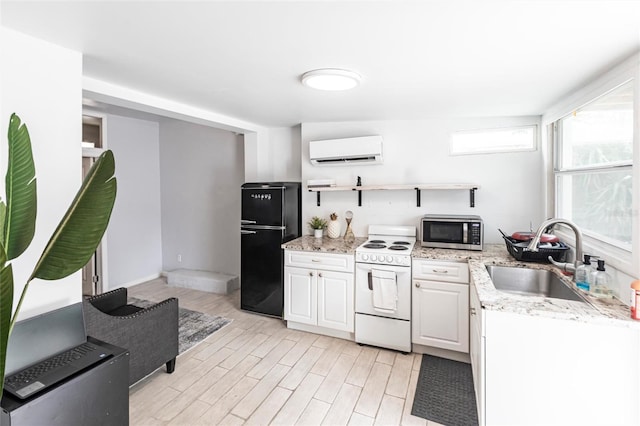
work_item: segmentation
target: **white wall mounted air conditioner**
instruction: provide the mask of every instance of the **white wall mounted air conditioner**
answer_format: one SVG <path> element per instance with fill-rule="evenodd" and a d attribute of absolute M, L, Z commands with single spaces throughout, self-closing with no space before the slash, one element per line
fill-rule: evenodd
<path fill-rule="evenodd" d="M 370 136 L 325 140 L 309 141 L 309 148 L 310 160 L 313 165 L 345 165 L 368 164 L 378 164 L 382 163 L 382 137 L 377 135 L 375 136 Z"/>

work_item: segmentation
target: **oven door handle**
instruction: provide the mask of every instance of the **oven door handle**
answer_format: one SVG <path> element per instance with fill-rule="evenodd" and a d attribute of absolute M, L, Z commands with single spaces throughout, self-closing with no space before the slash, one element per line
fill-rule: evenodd
<path fill-rule="evenodd" d="M 367 274 L 368 278 L 368 286 L 369 290 L 373 291 L 372 277 L 372 273 L 370 270 Z"/>

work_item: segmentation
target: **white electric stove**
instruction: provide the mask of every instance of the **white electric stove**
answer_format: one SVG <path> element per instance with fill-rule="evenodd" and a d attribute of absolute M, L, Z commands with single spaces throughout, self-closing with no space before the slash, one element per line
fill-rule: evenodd
<path fill-rule="evenodd" d="M 368 240 L 356 249 L 356 267 L 355 278 L 356 282 L 355 299 L 355 342 L 407 352 L 411 352 L 411 253 L 416 240 L 416 228 L 412 226 L 369 225 Z M 384 276 L 386 280 L 387 292 L 391 287 L 396 296 L 391 310 L 387 305 L 384 310 L 375 304 L 373 282 L 376 276 Z"/>

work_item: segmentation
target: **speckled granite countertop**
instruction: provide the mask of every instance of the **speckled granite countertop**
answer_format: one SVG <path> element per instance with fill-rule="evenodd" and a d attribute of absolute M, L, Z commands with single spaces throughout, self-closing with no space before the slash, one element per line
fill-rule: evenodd
<path fill-rule="evenodd" d="M 505 246 L 500 244 L 485 245 L 484 251 L 476 251 L 423 248 L 416 244 L 411 254 L 413 259 L 452 261 L 467 262 L 483 308 L 495 311 L 501 311 L 533 316 L 539 316 L 584 322 L 630 327 L 640 330 L 640 321 L 635 321 L 630 318 L 629 307 L 616 299 L 601 299 L 593 297 L 586 292 L 577 289 L 569 277 L 562 276 L 556 268 L 549 264 L 517 261 L 508 253 Z M 534 296 L 524 296 L 500 291 L 496 289 L 484 265 L 493 265 L 552 270 L 581 295 L 588 303 Z M 303 236 L 282 245 L 283 249 L 342 254 L 354 254 L 357 247 L 367 239 L 359 236 L 352 244 L 346 244 L 342 238 L 334 239 L 327 238 L 317 239 L 312 236 Z"/>
<path fill-rule="evenodd" d="M 354 254 L 357 247 L 365 242 L 368 238 L 360 237 L 356 237 L 353 243 L 346 243 L 342 237 L 336 239 L 332 239 L 325 236 L 322 239 L 311 236 L 303 236 L 285 243 L 280 246 L 284 249 L 304 251 L 319 252 L 338 254 Z"/>
<path fill-rule="evenodd" d="M 570 277 L 563 276 L 553 265 L 530 262 L 520 262 L 514 259 L 507 251 L 504 245 L 494 244 L 485 246 L 484 250 L 480 252 L 473 251 L 423 248 L 416 246 L 411 254 L 414 259 L 424 259 L 468 262 L 473 281 L 476 287 L 481 304 L 485 309 L 515 313 L 532 316 L 540 316 L 584 322 L 616 325 L 640 329 L 640 321 L 635 321 L 630 318 L 629 307 L 616 299 L 602 299 L 596 298 L 583 291 L 576 288 Z M 588 303 L 543 297 L 518 295 L 497 290 L 494 285 L 484 265 L 492 265 L 551 270 L 563 279 L 568 285 L 579 293 Z"/>

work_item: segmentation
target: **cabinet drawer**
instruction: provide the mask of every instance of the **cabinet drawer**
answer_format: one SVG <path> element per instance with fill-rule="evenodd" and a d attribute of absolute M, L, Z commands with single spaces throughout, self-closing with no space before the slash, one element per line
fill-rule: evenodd
<path fill-rule="evenodd" d="M 311 252 L 289 250 L 285 250 L 285 266 L 290 266 L 342 272 L 349 272 L 353 273 L 354 269 L 354 257 L 353 255 L 317 253 Z"/>
<path fill-rule="evenodd" d="M 412 274 L 414 279 L 420 279 L 459 283 L 469 283 L 469 268 L 467 263 L 432 261 L 418 260 L 414 259 L 412 265 Z"/>

